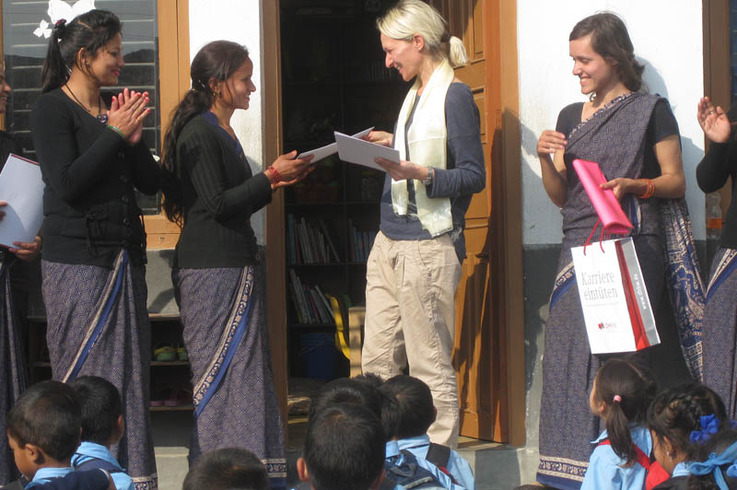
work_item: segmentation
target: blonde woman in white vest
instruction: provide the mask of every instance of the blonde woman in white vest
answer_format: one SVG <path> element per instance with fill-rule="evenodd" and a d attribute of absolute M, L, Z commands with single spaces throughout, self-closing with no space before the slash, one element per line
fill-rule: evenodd
<path fill-rule="evenodd" d="M 438 12 L 421 0 L 401 0 L 377 21 L 386 67 L 396 69 L 404 80 L 414 82 L 401 107 L 394 134 L 378 131 L 369 134 L 367 139 L 400 150 L 401 164 L 377 159 L 387 172 L 381 203 L 381 225 L 367 263 L 366 318 L 362 368 L 386 379 L 399 374 L 408 366 L 410 374 L 429 384 L 438 416 L 428 432 L 433 442 L 457 447 L 459 408 L 456 378 L 451 358 L 455 328 L 454 296 L 461 274 L 461 264 L 465 256 L 464 217 L 473 194 L 484 189 L 486 178 L 480 134 L 480 118 L 470 88 L 456 78 L 452 68 L 466 64 L 467 58 L 462 41 L 448 33 L 446 22 Z"/>

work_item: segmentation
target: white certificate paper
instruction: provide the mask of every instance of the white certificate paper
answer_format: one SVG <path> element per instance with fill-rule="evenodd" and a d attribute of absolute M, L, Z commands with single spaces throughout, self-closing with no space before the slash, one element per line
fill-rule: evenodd
<path fill-rule="evenodd" d="M 330 156 L 338 152 L 337 143 L 332 143 L 322 147 L 304 152 L 298 155 L 297 158 L 299 159 L 314 155 L 313 159 L 310 163 L 314 163 Z M 352 136 L 360 139 L 369 134 L 375 127 L 370 127 Z"/>
<path fill-rule="evenodd" d="M 340 133 L 336 131 L 335 136 L 338 147 L 339 158 L 344 161 L 360 165 L 382 171 L 386 170 L 375 162 L 376 158 L 383 158 L 396 163 L 400 163 L 400 158 L 399 151 L 392 148 Z"/>
<path fill-rule="evenodd" d="M 32 242 L 39 231 L 43 217 L 42 199 L 44 187 L 39 164 L 14 154 L 10 154 L 0 174 L 0 201 L 6 201 L 7 205 L 1 208 L 5 215 L 0 222 L 0 244 L 7 247 L 16 248 L 13 242 Z"/>

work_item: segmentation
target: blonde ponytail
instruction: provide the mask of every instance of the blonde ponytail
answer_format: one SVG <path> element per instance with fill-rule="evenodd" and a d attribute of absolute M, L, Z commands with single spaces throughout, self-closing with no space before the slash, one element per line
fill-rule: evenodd
<path fill-rule="evenodd" d="M 455 36 L 451 36 L 449 41 L 449 45 L 448 58 L 450 65 L 454 68 L 464 66 L 468 63 L 468 58 L 466 50 L 462 40 Z"/>

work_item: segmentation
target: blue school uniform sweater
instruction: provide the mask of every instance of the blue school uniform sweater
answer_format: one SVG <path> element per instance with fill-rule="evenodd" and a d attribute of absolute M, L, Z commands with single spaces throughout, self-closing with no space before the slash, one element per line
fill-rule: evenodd
<path fill-rule="evenodd" d="M 631 467 L 622 467 L 626 460 L 617 456 L 610 445 L 597 445 L 608 437 L 606 429 L 592 444 L 597 444 L 590 458 L 588 467 L 580 490 L 604 490 L 608 489 L 629 490 L 642 490 L 645 486 L 647 471 L 643 466 L 636 462 Z M 648 429 L 640 426 L 631 427 L 631 436 L 633 441 L 646 455 L 650 455 L 652 451 L 652 439 Z"/>

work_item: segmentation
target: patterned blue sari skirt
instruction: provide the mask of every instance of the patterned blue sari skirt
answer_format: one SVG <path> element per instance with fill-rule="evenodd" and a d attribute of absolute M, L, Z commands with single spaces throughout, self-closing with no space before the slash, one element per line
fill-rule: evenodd
<path fill-rule="evenodd" d="M 0 437 L 0 485 L 8 483 L 19 476 L 5 433 L 5 421 L 7 413 L 25 389 L 27 382 L 25 365 L 16 317 L 13 310 L 13 305 L 8 264 L 0 262 Z"/>
<path fill-rule="evenodd" d="M 247 266 L 242 268 L 181 269 L 173 271 L 172 276 L 184 331 L 184 339 L 189 355 L 192 371 L 193 397 L 195 409 L 195 426 L 192 435 L 189 458 L 191 464 L 203 453 L 222 448 L 237 447 L 248 449 L 257 455 L 266 465 L 273 488 L 284 488 L 286 479 L 283 425 L 274 387 L 263 297 L 264 283 L 260 266 Z"/>
<path fill-rule="evenodd" d="M 737 249 L 720 248 L 712 264 L 704 314 L 702 343 L 704 370 L 704 382 L 716 392 L 725 402 L 728 416 L 733 420 L 737 415 L 737 349 Z"/>
<path fill-rule="evenodd" d="M 157 489 L 157 478 L 149 410 L 149 369 L 151 353 L 150 326 L 147 309 L 147 292 L 144 267 L 131 266 L 126 252 L 121 250 L 112 269 L 106 267 L 42 261 L 43 295 L 48 319 L 47 340 L 54 379 L 67 382 L 84 375 L 100 376 L 114 384 L 120 390 L 126 429 L 122 441 L 111 449 L 113 453 L 132 478 L 137 490 Z"/>

